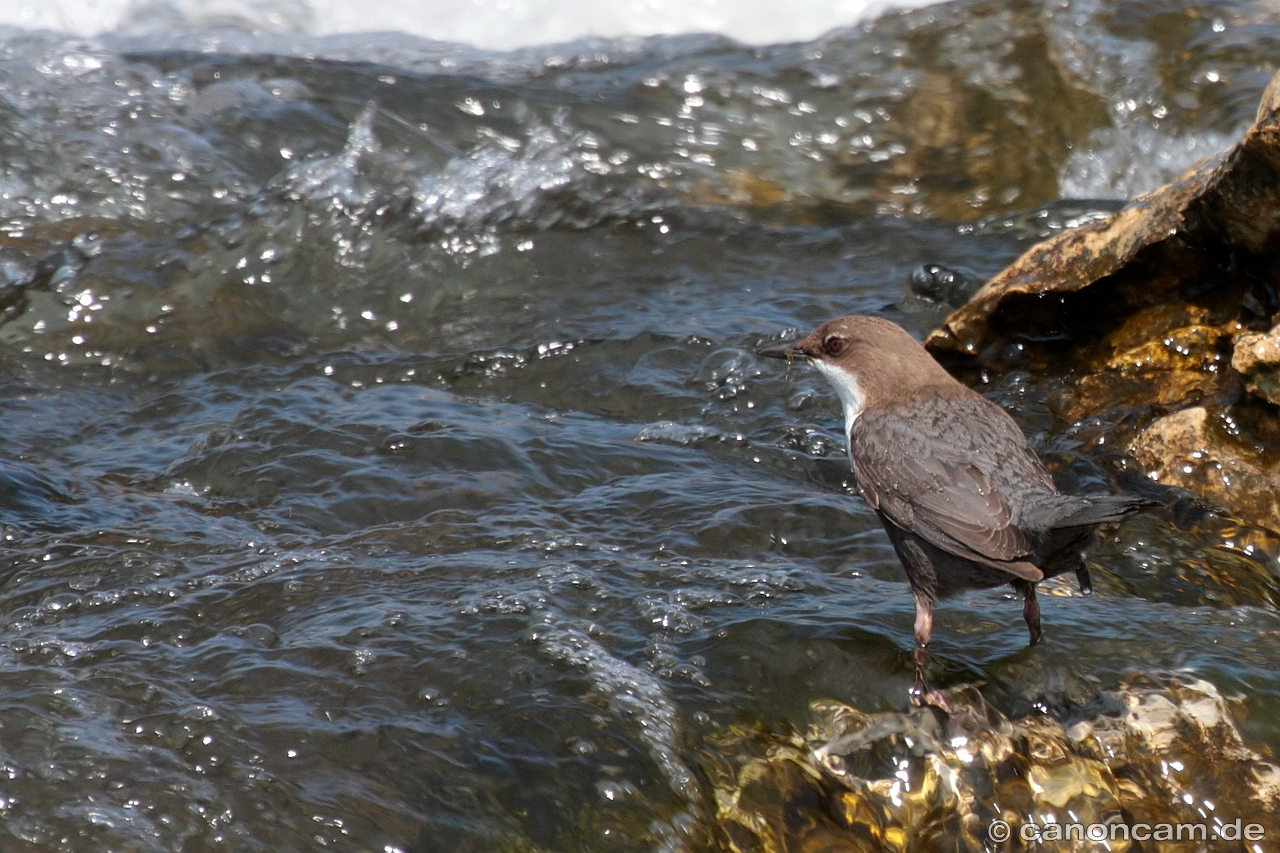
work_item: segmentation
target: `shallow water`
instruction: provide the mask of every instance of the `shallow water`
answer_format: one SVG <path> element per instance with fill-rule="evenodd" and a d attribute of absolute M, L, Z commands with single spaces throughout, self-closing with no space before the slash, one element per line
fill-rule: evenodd
<path fill-rule="evenodd" d="M 919 295 L 922 266 L 941 263 L 976 282 L 1000 269 L 1037 238 L 1116 204 L 1061 202 L 1066 195 L 1117 198 L 1155 185 L 1247 124 L 1272 72 L 1280 22 L 1260 5 L 1232 3 L 1210 18 L 1174 3 L 1126 4 L 1124 15 L 1080 4 L 958 4 L 896 15 L 810 43 L 751 49 L 714 36 L 583 43 L 497 54 L 397 37 L 272 38 L 231 32 L 82 39 L 8 30 L 0 43 L 0 307 L 0 519 L 5 543 L 0 600 L 0 844 L 5 851 L 715 850 L 705 767 L 714 734 L 742 721 L 805 723 L 810 701 L 833 697 L 870 710 L 902 707 L 910 680 L 911 600 L 890 547 L 850 484 L 837 404 L 817 375 L 757 359 L 754 347 L 845 312 L 879 312 L 922 334 L 948 309 Z M 1044 585 L 1046 644 L 1028 650 L 1017 600 L 978 592 L 940 607 L 932 652 L 938 682 L 980 681 L 991 700 L 1013 711 L 1048 688 L 1081 698 L 1132 671 L 1186 669 L 1236 697 L 1248 743 L 1268 755 L 1280 746 L 1278 578 L 1270 536 L 1166 512 L 1109 532 L 1093 553 L 1096 594 L 1081 599 L 1065 580 Z M 987 375 L 981 389 L 1013 410 L 1066 488 L 1120 488 L 1130 472 L 1122 454 L 1097 446 L 1112 425 L 1064 423 L 1051 408 L 1053 376 Z"/>

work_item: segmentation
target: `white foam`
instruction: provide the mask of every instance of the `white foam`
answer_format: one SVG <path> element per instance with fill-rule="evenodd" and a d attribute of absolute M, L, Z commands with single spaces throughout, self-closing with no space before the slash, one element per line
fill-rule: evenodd
<path fill-rule="evenodd" d="M 1060 195 L 1065 198 L 1098 199 L 1130 199 L 1172 181 L 1200 160 L 1228 149 L 1244 130 L 1236 134 L 1205 131 L 1173 136 L 1149 125 L 1138 124 L 1121 129 L 1103 127 L 1091 134 L 1090 143 L 1070 155 L 1060 171 L 1059 180 Z"/>
<path fill-rule="evenodd" d="M 1047 30 L 1058 61 L 1078 80 L 1106 99 L 1111 125 L 1094 129 L 1088 140 L 1070 155 L 1059 172 L 1059 195 L 1064 198 L 1101 199 L 1130 199 L 1173 180 L 1201 159 L 1226 149 L 1245 130 L 1244 126 L 1227 133 L 1211 131 L 1180 132 L 1161 121 L 1171 110 L 1169 89 L 1159 75 L 1158 47 L 1145 32 L 1121 36 L 1103 23 L 1112 16 L 1110 0 L 1078 0 L 1072 3 L 1049 7 Z"/>
<path fill-rule="evenodd" d="M 606 3 L 595 0 L 429 0 L 411 4 L 398 0 L 19 0 L 0 4 L 0 26 L 56 30 L 84 36 L 123 30 L 172 31 L 230 24 L 270 32 L 321 34 L 392 31 L 495 49 L 559 42 L 590 36 L 636 36 L 698 32 L 719 33 L 744 42 L 760 44 L 810 40 L 835 27 L 848 26 L 892 8 L 927 6 L 932 0 L 622 0 Z"/>

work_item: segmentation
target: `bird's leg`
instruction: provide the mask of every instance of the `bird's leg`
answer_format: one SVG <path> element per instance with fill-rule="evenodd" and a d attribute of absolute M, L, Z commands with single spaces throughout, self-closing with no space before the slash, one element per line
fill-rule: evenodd
<path fill-rule="evenodd" d="M 930 641 L 932 629 L 932 601 L 926 596 L 916 593 L 914 597 L 915 609 L 914 638 L 915 681 L 912 693 L 913 701 L 919 701 L 927 691 L 924 674 L 927 658 L 927 648 Z"/>
<path fill-rule="evenodd" d="M 1029 631 L 1030 645 L 1038 645 L 1041 641 L 1042 635 L 1040 609 L 1036 594 L 1035 584 L 1028 581 L 1018 581 L 1015 585 L 1021 592 L 1024 599 L 1023 615 Z"/>
<path fill-rule="evenodd" d="M 1092 592 L 1092 584 L 1089 570 L 1085 562 L 1083 554 L 1078 556 L 1075 572 L 1082 595 L 1089 596 Z"/>

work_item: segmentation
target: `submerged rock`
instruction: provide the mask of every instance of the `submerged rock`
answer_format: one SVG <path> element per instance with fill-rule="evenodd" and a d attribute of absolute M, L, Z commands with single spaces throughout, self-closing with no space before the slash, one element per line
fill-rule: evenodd
<path fill-rule="evenodd" d="M 803 734 L 737 733 L 724 746 L 739 757 L 716 781 L 716 802 L 723 847 L 736 851 L 828 851 L 1143 850 L 1156 841 L 1161 851 L 1240 850 L 1243 838 L 1275 838 L 1280 831 L 1280 769 L 1246 747 L 1233 723 L 1226 699 L 1208 682 L 1136 676 L 1118 690 L 1099 694 L 1079 718 L 1062 721 L 1042 715 L 1011 720 L 987 704 L 973 686 L 958 687 L 944 694 L 950 711 L 918 707 L 904 713 L 867 714 L 839 703 L 815 704 L 816 722 Z"/>
<path fill-rule="evenodd" d="M 1108 218 L 1086 224 L 1034 246 L 949 317 L 926 341 L 936 356 L 1001 368 L 1012 355 L 1038 369 L 1072 365 L 1058 408 L 1069 420 L 1095 416 L 1124 424 L 1119 436 L 1154 477 L 1165 483 L 1195 489 L 1246 521 L 1280 529 L 1280 514 L 1270 493 L 1280 486 L 1280 434 L 1275 427 L 1280 395 L 1280 334 L 1273 328 L 1280 302 L 1280 79 L 1277 75 L 1264 93 L 1255 124 L 1233 147 L 1194 166 L 1178 180 L 1138 198 Z M 1207 429 L 1216 420 L 1232 425 L 1229 429 Z"/>

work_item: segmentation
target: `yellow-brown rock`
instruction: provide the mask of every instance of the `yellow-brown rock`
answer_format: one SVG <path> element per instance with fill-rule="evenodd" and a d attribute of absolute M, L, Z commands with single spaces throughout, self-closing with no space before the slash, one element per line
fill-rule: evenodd
<path fill-rule="evenodd" d="M 1265 333 L 1253 333 L 1240 335 L 1236 340 L 1231 362 L 1232 368 L 1243 376 L 1247 390 L 1273 404 L 1280 405 L 1280 325 Z"/>
<path fill-rule="evenodd" d="M 1193 406 L 1159 418 L 1150 424 L 1132 443 L 1131 452 L 1144 468 L 1162 482 L 1190 489 L 1231 510 L 1236 517 L 1253 519 L 1275 530 L 1280 530 L 1280 498 L 1275 488 L 1280 470 L 1273 455 L 1231 434 L 1232 428 L 1203 406 Z"/>
<path fill-rule="evenodd" d="M 805 734 L 739 733 L 725 740 L 715 791 L 720 845 L 727 850 L 757 853 L 804 851 L 1083 851 L 1088 850 L 1237 851 L 1240 844 L 1213 831 L 1239 818 L 1270 839 L 1280 832 L 1280 770 L 1243 744 L 1224 698 L 1209 683 L 1137 677 L 1091 704 L 1108 710 L 1066 726 L 1044 715 L 1012 721 L 990 707 L 973 687 L 956 688 L 946 694 L 947 713 L 932 707 L 897 713 L 867 714 L 838 703 L 815 703 L 816 721 Z M 1138 824 L 1203 825 L 1203 830 L 1151 846 L 1132 839 Z M 1072 824 L 1108 834 L 1107 845 L 1080 835 L 1056 839 L 1048 824 Z"/>

